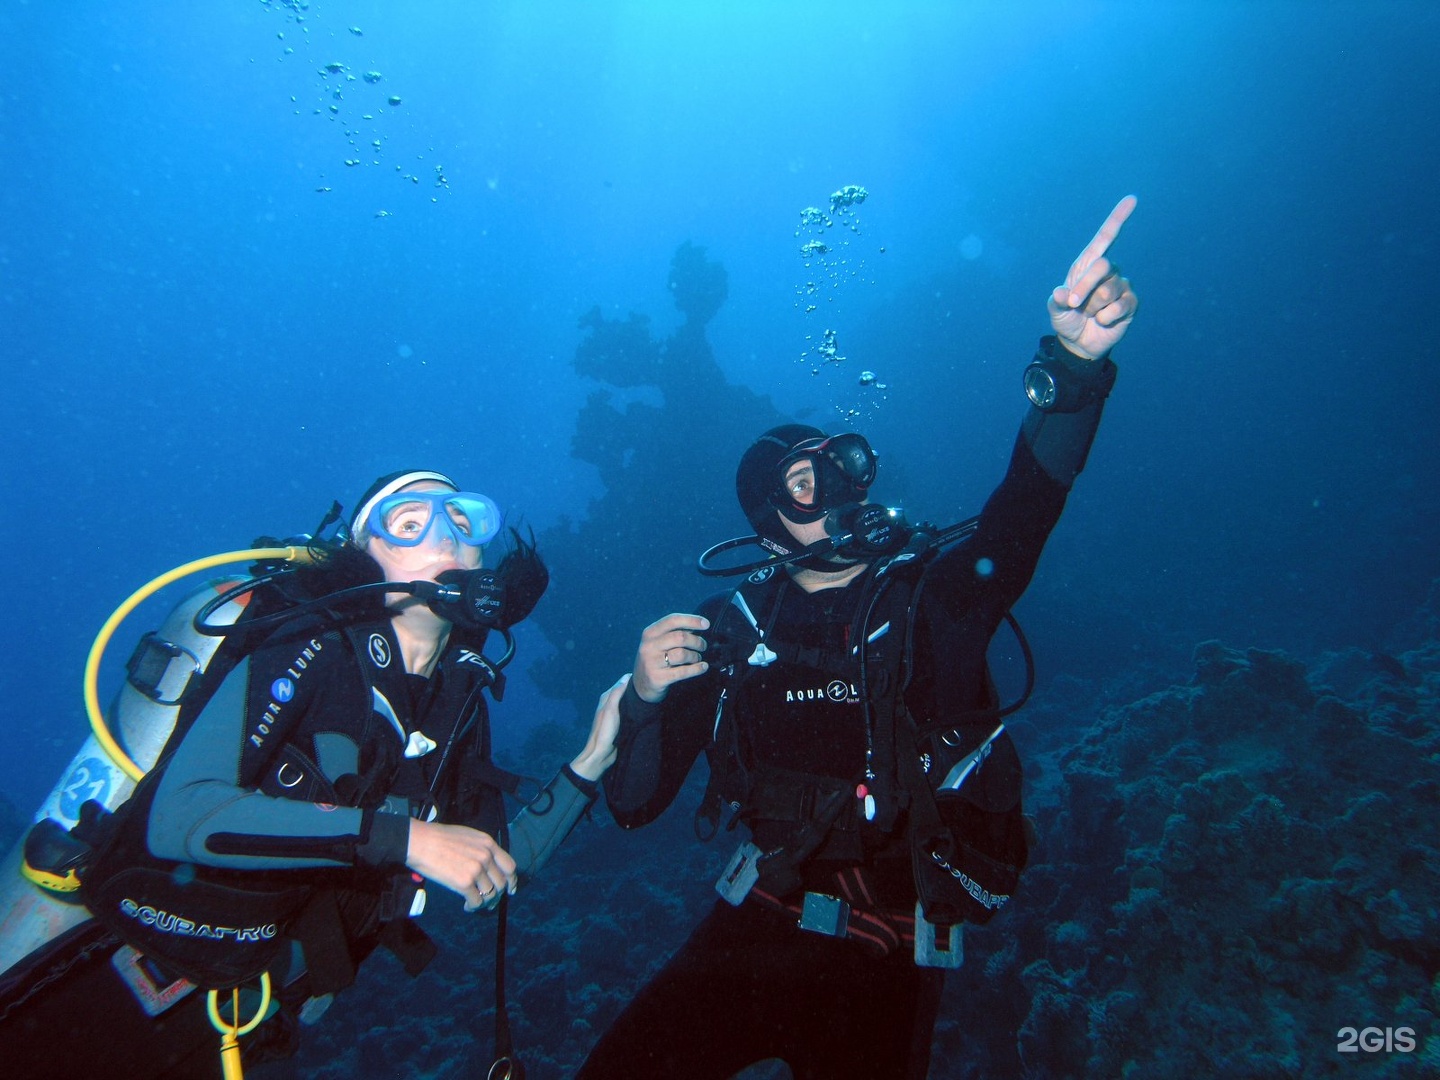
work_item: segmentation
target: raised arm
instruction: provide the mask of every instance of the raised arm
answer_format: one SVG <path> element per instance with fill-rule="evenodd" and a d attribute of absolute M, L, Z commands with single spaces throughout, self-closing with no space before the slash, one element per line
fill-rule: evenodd
<path fill-rule="evenodd" d="M 1024 382 L 1030 403 L 1006 475 L 982 510 L 978 532 L 966 543 L 946 554 L 928 579 L 933 598 L 953 612 L 972 612 L 977 624 L 971 629 L 985 639 L 1028 586 L 1043 547 L 1064 506 L 1068 492 L 1085 462 L 1117 369 L 1108 354 L 1125 334 L 1138 307 L 1138 296 L 1107 254 L 1137 204 L 1133 195 L 1122 199 L 1071 265 L 1062 284 L 1054 289 L 1046 302 L 1055 335 L 1043 338 Z"/>

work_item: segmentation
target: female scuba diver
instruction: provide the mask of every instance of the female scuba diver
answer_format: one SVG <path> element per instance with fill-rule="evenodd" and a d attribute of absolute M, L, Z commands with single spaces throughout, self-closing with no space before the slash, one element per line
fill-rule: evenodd
<path fill-rule="evenodd" d="M 0 1056 L 9 1075 L 221 1076 L 217 1029 L 233 1031 L 253 1016 L 264 1020 L 238 1043 L 247 1062 L 293 1054 L 300 1022 L 313 1024 L 369 953 L 382 944 L 416 975 L 436 950 L 417 922 L 432 883 L 463 897 L 465 911 L 498 909 L 496 1078 L 513 1075 L 503 993 L 503 933 L 507 898 L 543 865 L 596 797 L 597 781 L 613 760 L 622 682 L 602 696 L 584 748 L 506 825 L 502 791 L 514 794 L 522 779 L 493 765 L 485 689 L 500 698 L 504 675 L 481 652 L 492 630 L 503 636 L 534 607 L 549 578 L 534 549 L 511 530 L 515 546 L 492 572 L 483 568 L 483 549 L 502 529 L 496 503 L 431 470 L 405 470 L 378 479 L 362 497 L 348 528 L 307 568 L 262 576 L 216 598 L 244 597 L 245 611 L 231 628 L 211 625 L 215 602 L 194 617 L 197 632 L 226 635 L 211 664 L 182 697 L 176 726 L 154 767 L 113 815 L 89 803 L 73 833 L 91 849 L 80 861 L 80 897 L 94 917 L 51 943 L 18 984 L 12 970 L 0 984 Z M 260 1005 L 236 993 L 228 1015 L 203 990 L 231 988 L 268 975 Z"/>

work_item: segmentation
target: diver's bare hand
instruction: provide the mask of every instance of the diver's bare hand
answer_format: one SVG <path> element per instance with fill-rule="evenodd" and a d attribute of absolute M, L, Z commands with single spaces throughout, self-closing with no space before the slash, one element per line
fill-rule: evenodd
<path fill-rule="evenodd" d="M 465 826 L 411 819 L 406 865 L 416 873 L 461 895 L 467 912 L 495 906 L 506 892 L 513 893 L 518 885 L 515 860 L 488 834 Z"/>
<path fill-rule="evenodd" d="M 1138 202 L 1132 194 L 1121 200 L 1070 268 L 1063 285 L 1053 290 L 1047 304 L 1053 328 L 1065 348 L 1076 355 L 1093 360 L 1103 358 L 1124 336 L 1138 307 L 1138 299 L 1129 282 L 1109 259 L 1107 253 Z"/>
<path fill-rule="evenodd" d="M 620 722 L 618 705 L 626 686 L 633 677 L 627 672 L 600 697 L 588 740 L 582 752 L 571 763 L 572 770 L 581 777 L 592 782 L 598 780 L 615 760 L 617 755 L 615 744 Z"/>
<path fill-rule="evenodd" d="M 655 703 L 662 701 L 673 684 L 705 673 L 710 667 L 703 657 L 707 642 L 694 631 L 707 630 L 711 623 L 699 615 L 676 613 L 667 616 L 646 627 L 636 656 L 633 679 L 637 694 L 645 701 Z"/>

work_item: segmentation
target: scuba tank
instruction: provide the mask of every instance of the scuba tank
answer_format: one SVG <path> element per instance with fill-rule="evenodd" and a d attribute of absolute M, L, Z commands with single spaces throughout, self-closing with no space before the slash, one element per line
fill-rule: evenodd
<path fill-rule="evenodd" d="M 36 813 L 34 827 L 10 850 L 0 867 L 0 975 L 59 936 L 92 917 L 74 896 L 79 886 L 76 864 L 87 849 L 68 834 L 80 818 L 80 806 L 90 799 L 112 811 L 129 797 L 137 783 L 128 770 L 113 758 L 104 742 L 107 737 L 142 774 L 153 766 L 175 725 L 183 695 L 207 670 L 224 638 L 199 634 L 192 624 L 197 611 L 242 578 L 215 580 L 188 595 L 172 611 L 158 630 L 145 634 L 127 664 L 127 677 L 110 706 L 107 724 L 86 739 Z M 249 598 L 247 594 L 227 602 L 210 617 L 217 624 L 232 625 L 242 613 Z M 94 666 L 98 668 L 98 655 L 92 651 Z"/>

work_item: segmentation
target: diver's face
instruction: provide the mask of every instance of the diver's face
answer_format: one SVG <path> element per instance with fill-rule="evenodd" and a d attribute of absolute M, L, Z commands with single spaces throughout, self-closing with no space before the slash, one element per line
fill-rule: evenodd
<path fill-rule="evenodd" d="M 806 457 L 798 460 L 787 468 L 782 478 L 786 495 L 796 506 L 809 509 L 815 507 L 817 496 L 816 477 L 813 459 Z M 827 539 L 826 518 L 804 523 L 794 521 L 782 510 L 778 511 L 781 521 L 794 539 L 803 547 Z M 846 561 L 835 558 L 837 562 Z"/>
<path fill-rule="evenodd" d="M 810 508 L 814 506 L 816 496 L 815 473 L 812 459 L 807 457 L 797 460 L 788 467 L 781 478 L 786 497 L 798 507 Z M 824 518 L 803 524 L 793 521 L 780 509 L 779 515 L 787 530 L 802 547 L 826 538 Z"/>
<path fill-rule="evenodd" d="M 781 512 L 779 517 L 787 530 L 800 546 L 804 547 L 822 540 L 827 537 L 824 517 L 812 522 L 801 524 L 792 521 Z"/>
<path fill-rule="evenodd" d="M 391 543 L 380 536 L 370 536 L 364 549 L 380 565 L 386 581 L 436 580 L 439 574 L 449 570 L 472 570 L 481 567 L 483 549 L 457 542 L 453 530 L 441 522 L 425 531 L 421 544 L 407 547 Z M 448 492 L 453 490 L 440 482 L 425 480 L 401 487 L 400 492 Z"/>

